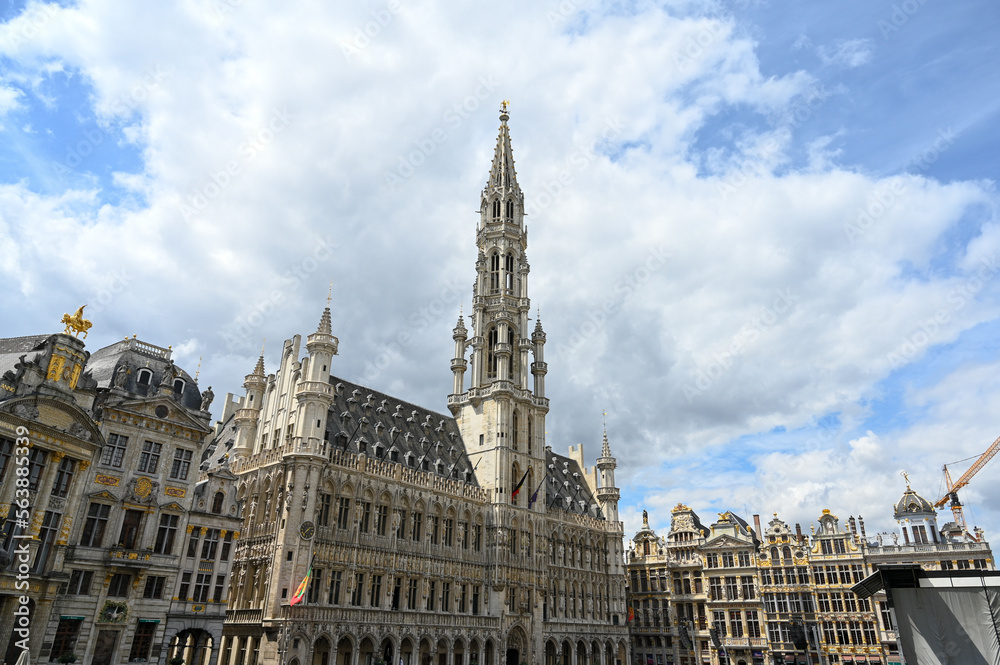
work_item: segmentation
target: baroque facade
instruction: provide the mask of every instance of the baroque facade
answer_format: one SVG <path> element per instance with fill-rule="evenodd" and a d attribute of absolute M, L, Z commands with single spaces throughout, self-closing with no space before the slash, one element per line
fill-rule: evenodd
<path fill-rule="evenodd" d="M 266 375 L 263 355 L 245 382 L 245 395 L 237 401 L 227 396 L 227 412 L 210 466 L 228 459 L 244 509 L 243 536 L 237 544 L 220 664 L 369 665 L 501 665 L 622 665 L 628 661 L 622 526 L 617 513 L 616 463 L 605 435 L 595 468 L 585 468 L 581 445 L 560 456 L 546 445 L 545 334 L 538 319 L 531 328 L 523 193 L 518 185 L 504 108 L 490 173 L 481 196 L 473 302 L 469 329 L 461 315 L 454 330 L 453 389 L 447 400 L 448 416 L 332 375 L 340 341 L 333 334 L 329 306 L 305 344 L 299 335 L 285 341 L 275 373 Z M 301 599 L 295 594 L 303 578 L 308 580 Z"/>
<path fill-rule="evenodd" d="M 0 636 L 7 663 L 15 662 L 23 645 L 28 647 L 32 661 L 53 662 L 71 654 L 86 663 L 166 662 L 170 648 L 185 654 L 187 665 L 207 665 L 211 646 L 220 640 L 226 597 L 184 582 L 196 569 L 211 577 L 215 588 L 225 590 L 228 561 L 215 549 L 184 552 L 186 532 L 208 533 L 223 539 L 236 537 L 239 521 L 232 478 L 204 476 L 199 465 L 209 432 L 210 390 L 202 395 L 193 378 L 172 362 L 170 349 L 148 344 L 134 337 L 90 353 L 68 324 L 64 333 L 0 340 L 0 512 L 3 522 L 0 582 Z M 27 591 L 30 630 L 21 634 L 21 594 Z M 89 326 L 79 310 L 73 319 L 84 332 Z"/>
<path fill-rule="evenodd" d="M 916 563 L 926 570 L 995 570 L 991 549 L 980 531 L 965 533 L 952 522 L 939 529 L 934 507 L 908 487 L 892 511 L 900 531 L 868 538 L 863 519 L 850 517 L 844 527 L 830 510 L 823 510 L 809 536 L 797 524 L 793 530 L 775 514 L 765 530 L 755 515 L 753 529 L 733 513 L 723 513 L 715 524 L 706 529 L 691 509 L 681 504 L 673 509 L 670 532 L 665 539 L 657 536 L 646 520 L 633 539 L 628 553 L 630 628 L 637 665 L 694 665 L 732 663 L 736 665 L 846 663 L 854 665 L 898 665 L 903 661 L 898 648 L 895 619 L 882 591 L 869 600 L 857 597 L 851 589 L 882 565 Z"/>

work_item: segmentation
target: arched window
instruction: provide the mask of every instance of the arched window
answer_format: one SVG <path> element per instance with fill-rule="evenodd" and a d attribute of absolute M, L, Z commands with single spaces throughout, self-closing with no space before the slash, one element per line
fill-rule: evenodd
<path fill-rule="evenodd" d="M 490 293 L 498 293 L 500 288 L 500 256 L 497 252 L 491 255 L 490 262 Z"/>
<path fill-rule="evenodd" d="M 221 490 L 214 495 L 214 497 L 211 512 L 215 514 L 221 514 L 223 510 L 224 494 Z"/>
<path fill-rule="evenodd" d="M 174 395 L 178 395 L 182 394 L 185 386 L 185 380 L 178 378 L 173 381 L 173 391 Z"/>
<path fill-rule="evenodd" d="M 493 203 L 493 219 L 499 219 L 501 214 L 501 204 L 499 199 L 495 199 Z"/>
<path fill-rule="evenodd" d="M 792 563 L 792 556 L 790 548 L 786 546 L 782 550 L 782 556 L 785 563 Z"/>
<path fill-rule="evenodd" d="M 514 286 L 514 258 L 512 253 L 508 253 L 505 258 L 505 288 L 507 292 L 513 292 Z"/>
<path fill-rule="evenodd" d="M 498 337 L 497 328 L 490 329 L 488 336 L 487 361 L 487 369 L 486 367 L 487 378 L 496 378 L 497 374 L 497 365 L 496 346 L 498 342 Z"/>
<path fill-rule="evenodd" d="M 772 564 L 773 566 L 773 563 L 778 561 L 778 550 L 775 546 L 770 548 L 770 553 Z"/>
<path fill-rule="evenodd" d="M 646 541 L 643 541 L 643 554 L 647 556 L 650 554 L 650 545 L 648 540 L 644 540 Z"/>
<path fill-rule="evenodd" d="M 519 442 L 519 421 L 518 412 L 515 410 L 512 416 L 512 444 L 513 450 L 517 451 Z"/>
<path fill-rule="evenodd" d="M 509 327 L 508 332 L 508 337 L 507 342 L 511 351 L 510 357 L 508 364 L 509 369 L 507 378 L 511 380 L 515 380 L 517 371 L 517 367 L 518 353 L 515 352 L 515 333 L 513 329 Z"/>
<path fill-rule="evenodd" d="M 506 216 L 508 220 L 512 220 L 514 216 L 514 204 L 512 200 L 508 200 L 506 204 Z"/>
<path fill-rule="evenodd" d="M 150 384 L 152 377 L 152 372 L 148 369 L 144 368 L 139 371 L 138 375 L 137 380 L 138 385 L 148 386 Z"/>

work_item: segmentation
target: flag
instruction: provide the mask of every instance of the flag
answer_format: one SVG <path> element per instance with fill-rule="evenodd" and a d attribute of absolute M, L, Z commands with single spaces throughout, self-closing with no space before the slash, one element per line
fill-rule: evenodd
<path fill-rule="evenodd" d="M 628 615 L 627 622 L 632 622 L 634 619 L 634 612 L 633 608 L 629 605 L 628 611 Z"/>
<path fill-rule="evenodd" d="M 312 570 L 312 560 L 306 574 L 289 603 L 291 607 L 303 601 L 311 578 Z"/>
<path fill-rule="evenodd" d="M 527 477 L 528 473 L 527 470 L 520 480 L 512 491 L 511 496 L 511 500 L 513 501 L 519 492 Z"/>
<path fill-rule="evenodd" d="M 543 477 L 538 486 L 531 496 L 529 500 L 528 508 L 531 508 L 538 498 L 538 494 L 543 483 L 544 485 L 545 477 Z"/>

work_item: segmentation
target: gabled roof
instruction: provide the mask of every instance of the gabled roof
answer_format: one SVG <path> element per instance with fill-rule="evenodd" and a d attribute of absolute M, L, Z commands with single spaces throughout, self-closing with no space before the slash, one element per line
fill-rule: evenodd
<path fill-rule="evenodd" d="M 330 381 L 336 388 L 334 402 L 328 413 L 327 429 L 329 440 L 335 448 L 357 454 L 363 452 L 368 456 L 430 472 L 478 486 L 465 446 L 454 418 L 391 396 L 385 393 L 331 375 Z"/>
<path fill-rule="evenodd" d="M 584 470 L 571 458 L 546 450 L 546 508 L 551 509 L 561 509 L 580 514 L 585 514 L 595 517 L 602 518 L 601 513 L 592 507 L 597 505 L 584 476 Z M 534 487 L 528 491 L 533 492 Z"/>

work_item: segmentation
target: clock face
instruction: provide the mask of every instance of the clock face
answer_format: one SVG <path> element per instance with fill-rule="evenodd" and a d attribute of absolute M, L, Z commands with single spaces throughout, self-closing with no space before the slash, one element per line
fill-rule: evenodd
<path fill-rule="evenodd" d="M 311 539 L 315 533 L 315 527 L 314 523 L 310 521 L 306 521 L 301 524 L 300 529 L 300 534 L 303 539 Z"/>

